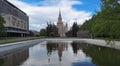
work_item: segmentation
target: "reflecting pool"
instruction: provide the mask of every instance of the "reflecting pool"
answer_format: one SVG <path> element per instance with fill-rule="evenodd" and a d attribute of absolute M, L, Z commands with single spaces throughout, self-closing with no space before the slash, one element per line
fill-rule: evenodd
<path fill-rule="evenodd" d="M 73 41 L 69 41 L 61 42 L 63 41 L 57 42 L 46 41 L 41 43 L 40 43 L 31 47 L 17 51 L 8 55 L 1 57 L 0 58 L 0 66 L 120 66 L 120 51 L 118 50 L 102 47 L 98 46 L 94 46 L 92 45 L 79 42 Z"/>

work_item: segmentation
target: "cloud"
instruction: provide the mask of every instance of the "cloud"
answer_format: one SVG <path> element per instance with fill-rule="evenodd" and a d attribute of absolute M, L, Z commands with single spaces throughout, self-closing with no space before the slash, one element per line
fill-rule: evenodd
<path fill-rule="evenodd" d="M 52 1 L 46 0 L 38 2 L 33 4 L 34 3 L 28 4 L 30 3 L 26 3 L 20 0 L 7 0 L 12 3 L 22 10 L 28 14 L 30 23 L 30 29 L 39 31 L 41 28 L 45 28 L 48 21 L 52 21 L 50 22 L 54 23 L 52 22 L 56 23 L 57 21 L 59 8 L 61 9 L 62 15 L 62 16 L 64 23 L 68 23 L 69 26 L 71 26 L 75 20 L 76 22 L 77 20 L 78 24 L 82 24 L 85 20 L 87 20 L 91 18 L 91 13 L 89 12 L 83 11 L 79 11 L 75 10 L 72 6 L 78 4 L 83 5 L 81 4 L 85 4 L 81 2 L 76 0 L 72 1 L 74 0 L 56 0 Z"/>
<path fill-rule="evenodd" d="M 120 0 L 118 2 L 120 5 Z"/>

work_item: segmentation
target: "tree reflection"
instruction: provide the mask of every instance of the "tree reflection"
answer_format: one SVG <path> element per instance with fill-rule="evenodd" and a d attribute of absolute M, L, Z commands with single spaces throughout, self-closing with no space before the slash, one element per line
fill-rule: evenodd
<path fill-rule="evenodd" d="M 58 44 L 56 43 L 50 43 L 48 42 L 46 46 L 47 48 L 47 55 L 51 55 L 52 52 L 57 50 L 58 46 Z"/>
<path fill-rule="evenodd" d="M 96 46 L 89 46 L 88 49 L 86 49 L 84 48 L 83 50 L 85 53 L 91 57 L 92 57 L 92 61 L 96 64 L 98 65 L 96 66 L 120 66 L 120 51 L 118 50 L 113 49 L 109 48 L 102 47 Z"/>
<path fill-rule="evenodd" d="M 79 44 L 76 42 L 72 42 L 71 44 L 74 54 L 78 54 L 77 53 L 80 48 L 79 49 Z"/>
<path fill-rule="evenodd" d="M 118 50 L 113 49 L 104 47 L 96 46 L 90 44 L 86 44 L 77 42 L 72 42 L 71 45 L 73 49 L 73 51 L 76 55 L 78 52 L 78 50 L 83 50 L 84 53 L 88 56 L 92 58 L 92 62 L 96 64 L 98 66 L 120 66 L 120 51 Z"/>
<path fill-rule="evenodd" d="M 3 60 L 5 59 L 0 58 L 0 66 L 2 66 L 5 61 Z"/>
<path fill-rule="evenodd" d="M 77 55 L 78 51 L 78 50 L 82 50 L 82 48 L 86 48 L 85 47 L 89 45 L 87 44 L 74 41 L 71 43 L 71 44 L 73 51 L 73 53 Z"/>

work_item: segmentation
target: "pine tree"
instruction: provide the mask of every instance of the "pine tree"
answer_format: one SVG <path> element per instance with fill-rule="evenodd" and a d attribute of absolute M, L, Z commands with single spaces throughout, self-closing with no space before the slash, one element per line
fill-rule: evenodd
<path fill-rule="evenodd" d="M 74 22 L 72 28 L 72 35 L 73 37 L 77 37 L 77 33 L 79 29 L 79 25 L 78 27 L 77 22 Z"/>

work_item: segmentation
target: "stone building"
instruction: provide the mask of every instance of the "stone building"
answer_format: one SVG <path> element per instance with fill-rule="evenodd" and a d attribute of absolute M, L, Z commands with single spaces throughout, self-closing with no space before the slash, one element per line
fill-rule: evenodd
<path fill-rule="evenodd" d="M 15 6 L 6 0 L 0 0 L 0 15 L 3 16 L 6 22 L 4 25 L 6 29 L 7 35 L 9 37 L 24 37 L 28 35 L 29 34 L 28 29 L 29 31 L 29 18 L 26 13 L 25 13 L 21 10 L 19 9 Z"/>
<path fill-rule="evenodd" d="M 67 30 L 68 32 L 68 28 L 67 23 L 65 26 L 63 22 L 62 23 L 61 11 L 59 10 L 58 22 L 57 23 L 58 32 L 60 36 L 61 37 L 65 37 L 66 35 Z"/>
<path fill-rule="evenodd" d="M 78 31 L 77 33 L 77 37 L 82 38 L 92 38 L 92 37 L 89 31 Z"/>

